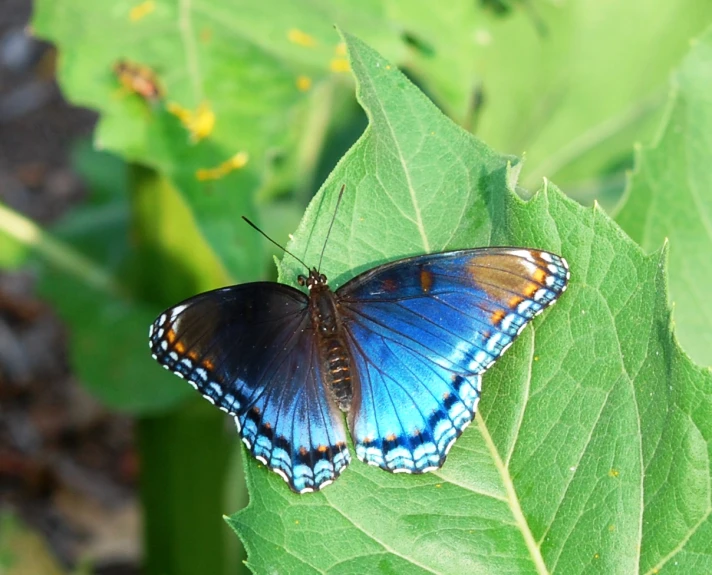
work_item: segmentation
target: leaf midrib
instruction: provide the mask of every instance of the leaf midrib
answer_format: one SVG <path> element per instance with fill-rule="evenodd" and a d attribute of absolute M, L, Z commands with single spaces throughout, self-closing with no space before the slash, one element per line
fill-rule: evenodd
<path fill-rule="evenodd" d="M 479 430 L 492 457 L 494 464 L 498 471 L 507 495 L 506 500 L 515 521 L 517 527 L 521 533 L 533 563 L 537 571 L 540 575 L 549 575 L 549 571 L 545 563 L 539 547 L 530 529 L 525 517 L 517 496 L 512 479 L 506 466 L 500 456 L 497 448 L 479 411 L 474 415 Z"/>
<path fill-rule="evenodd" d="M 412 181 L 410 172 L 408 168 L 400 146 L 392 125 L 380 98 L 373 98 L 378 106 L 384 119 L 384 122 L 388 129 L 402 169 L 405 177 L 416 219 L 415 223 L 422 241 L 424 253 L 430 253 L 431 249 L 429 240 L 422 219 L 422 214 Z M 369 86 L 375 94 L 377 92 L 374 85 L 370 80 L 370 76 L 366 76 L 369 81 Z M 358 53 L 350 52 L 350 57 L 354 59 L 358 58 Z M 364 69 L 367 65 L 359 58 L 359 62 Z M 364 105 L 364 109 L 368 109 L 368 107 Z M 393 203 L 397 206 L 397 201 Z"/>
<path fill-rule="evenodd" d="M 325 494 L 325 497 L 329 503 L 332 509 L 338 512 L 341 516 L 358 530 L 362 532 L 373 541 L 380 545 L 384 550 L 394 555 L 399 557 L 409 563 L 435 575 L 441 575 L 440 572 L 436 571 L 417 561 L 411 557 L 406 556 L 396 550 L 370 532 L 363 526 L 357 523 L 353 518 L 349 516 L 338 507 L 332 499 Z"/>

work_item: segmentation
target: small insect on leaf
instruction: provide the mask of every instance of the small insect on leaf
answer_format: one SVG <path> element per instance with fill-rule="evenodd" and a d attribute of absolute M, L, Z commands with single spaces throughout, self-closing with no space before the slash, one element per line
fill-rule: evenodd
<path fill-rule="evenodd" d="M 116 62 L 113 67 L 113 71 L 122 87 L 126 90 L 131 93 L 137 94 L 145 100 L 152 103 L 161 99 L 163 95 L 163 91 L 155 73 L 150 67 L 123 59 Z"/>

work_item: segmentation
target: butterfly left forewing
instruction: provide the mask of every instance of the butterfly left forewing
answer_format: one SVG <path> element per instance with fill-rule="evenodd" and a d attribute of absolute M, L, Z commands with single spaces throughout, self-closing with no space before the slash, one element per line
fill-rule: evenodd
<path fill-rule="evenodd" d="M 303 292 L 271 281 L 234 286 L 201 294 L 167 310 L 156 319 L 150 330 L 150 347 L 155 359 L 165 367 L 188 381 L 208 400 L 234 417 L 244 442 L 255 457 L 277 473 L 298 493 L 317 490 L 335 479 L 349 463 L 343 418 L 324 393 L 319 362 L 316 358 L 316 345 L 307 311 L 307 299 Z"/>
<path fill-rule="evenodd" d="M 565 290 L 568 279 L 568 266 L 562 257 L 536 250 L 508 248 L 484 248 L 419 256 L 380 266 L 355 278 L 337 291 L 358 374 L 349 424 L 359 458 L 391 471 L 423 472 L 441 466 L 451 445 L 472 419 L 479 399 L 481 375 L 506 350 L 529 321 L 557 298 Z"/>

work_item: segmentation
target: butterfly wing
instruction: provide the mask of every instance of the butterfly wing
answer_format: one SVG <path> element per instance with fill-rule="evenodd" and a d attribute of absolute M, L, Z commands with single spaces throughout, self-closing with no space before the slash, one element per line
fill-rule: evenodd
<path fill-rule="evenodd" d="M 162 313 L 150 328 L 150 346 L 154 358 L 166 368 L 189 381 L 207 400 L 234 416 L 244 443 L 257 459 L 276 472 L 298 493 L 317 490 L 335 479 L 350 462 L 342 413 L 329 400 L 323 386 L 314 335 L 307 310 L 308 299 L 301 291 L 269 281 L 234 286 L 200 294 Z"/>
<path fill-rule="evenodd" d="M 337 291 L 358 379 L 349 416 L 349 426 L 359 459 L 393 472 L 421 473 L 441 467 L 452 444 L 473 418 L 480 394 L 481 376 L 506 350 L 529 321 L 559 297 L 566 287 L 569 275 L 566 260 L 548 252 L 509 248 L 485 248 L 419 256 L 380 266 L 353 279 Z"/>

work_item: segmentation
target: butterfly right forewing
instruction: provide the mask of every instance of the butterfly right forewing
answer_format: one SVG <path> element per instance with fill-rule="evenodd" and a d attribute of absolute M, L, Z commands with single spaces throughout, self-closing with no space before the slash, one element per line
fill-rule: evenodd
<path fill-rule="evenodd" d="M 554 302 L 566 288 L 569 276 L 568 265 L 564 259 L 552 253 L 524 248 L 480 248 L 419 256 L 385 264 L 358 276 L 337 290 L 344 328 L 347 333 L 358 378 L 349 419 L 349 425 L 358 458 L 392 472 L 422 473 L 441 466 L 452 444 L 472 420 L 480 396 L 481 376 L 509 347 L 532 318 Z"/>
<path fill-rule="evenodd" d="M 323 389 L 321 366 L 317 354 L 316 343 L 308 312 L 308 300 L 305 294 L 291 287 L 271 282 L 260 282 L 229 287 L 204 293 L 189 299 L 161 314 L 150 328 L 150 346 L 155 359 L 165 367 L 188 381 L 209 401 L 234 416 L 243 440 L 255 457 L 280 475 L 298 493 L 319 489 L 334 480 L 350 462 L 343 418 Z"/>

